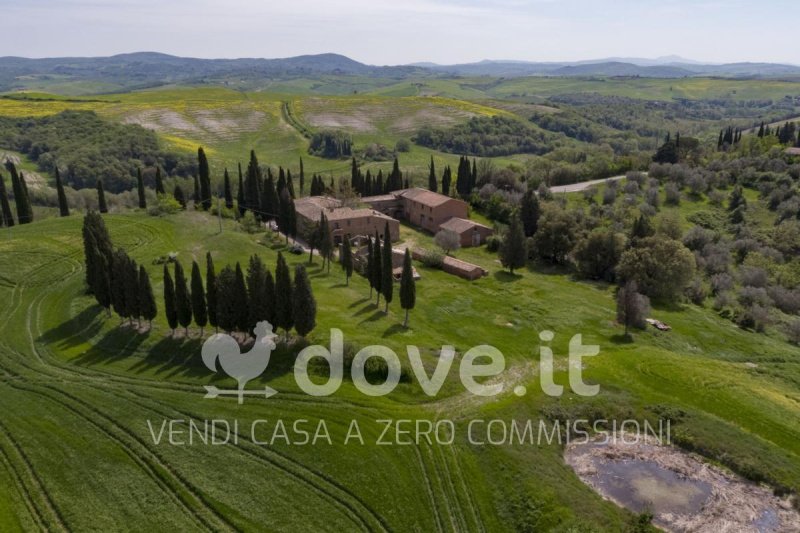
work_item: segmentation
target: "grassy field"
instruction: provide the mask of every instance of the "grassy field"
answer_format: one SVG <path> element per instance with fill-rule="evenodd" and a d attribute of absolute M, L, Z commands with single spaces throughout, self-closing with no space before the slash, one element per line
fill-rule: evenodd
<path fill-rule="evenodd" d="M 427 398 L 415 382 L 402 384 L 388 398 L 370 399 L 357 392 L 349 381 L 331 398 L 312 399 L 300 393 L 291 375 L 291 358 L 284 349 L 275 354 L 263 381 L 281 393 L 268 400 L 202 400 L 204 384 L 232 385 L 210 373 L 199 360 L 199 331 L 172 339 L 161 312 L 151 331 L 140 335 L 104 315 L 84 293 L 79 215 L 0 231 L 0 323 L 1 417 L 0 526 L 5 531 L 28 529 L 217 529 L 449 531 L 589 530 L 620 531 L 632 517 L 596 496 L 564 465 L 559 444 L 480 446 L 466 442 L 466 424 L 473 419 L 527 420 L 558 412 L 562 417 L 653 418 L 666 408 L 686 412 L 673 430 L 711 451 L 766 471 L 788 487 L 800 480 L 799 352 L 776 335 L 757 335 L 740 330 L 708 310 L 692 305 L 654 310 L 654 316 L 672 325 L 671 333 L 648 331 L 636 335 L 634 344 L 624 342 L 614 321 L 612 291 L 607 285 L 579 282 L 558 271 L 525 270 L 514 276 L 501 271 L 494 256 L 481 249 L 460 250 L 457 255 L 485 266 L 491 275 L 471 283 L 419 266 L 418 302 L 408 330 L 401 327 L 402 315 L 396 300 L 387 316 L 368 299 L 368 286 L 356 275 L 347 287 L 336 265 L 329 275 L 315 263 L 309 270 L 319 306 L 318 325 L 310 340 L 327 344 L 328 328 L 337 327 L 356 345 L 383 343 L 402 355 L 406 344 L 419 346 L 431 371 L 440 345 L 453 344 L 459 352 L 487 341 L 507 355 L 503 395 L 486 401 L 467 395 L 452 374 L 439 398 Z M 185 265 L 211 250 L 218 268 L 257 253 L 272 267 L 283 244 L 237 231 L 231 221 L 218 233 L 216 220 L 194 211 L 165 219 L 135 213 L 105 217 L 113 240 L 149 269 L 160 304 L 161 269 L 152 259 L 174 251 Z M 538 332 L 548 328 L 557 334 L 552 344 L 562 370 L 568 338 L 582 332 L 585 343 L 601 345 L 601 355 L 586 361 L 586 378 L 601 385 L 601 394 L 588 400 L 568 393 L 558 400 L 541 394 L 537 378 Z M 146 421 L 158 424 L 165 418 L 239 420 L 239 443 L 218 446 L 154 444 Z M 457 427 L 455 445 L 375 446 L 382 418 L 452 419 Z M 249 439 L 250 420 L 306 420 L 312 432 L 317 420 L 325 419 L 334 444 L 255 446 Z M 351 419 L 358 420 L 367 444 L 341 445 Z M 424 244 L 431 238 L 404 226 L 402 238 Z M 525 385 L 529 393 L 521 399 L 510 393 L 515 385 Z M 288 256 L 291 262 L 306 262 L 308 257 Z"/>

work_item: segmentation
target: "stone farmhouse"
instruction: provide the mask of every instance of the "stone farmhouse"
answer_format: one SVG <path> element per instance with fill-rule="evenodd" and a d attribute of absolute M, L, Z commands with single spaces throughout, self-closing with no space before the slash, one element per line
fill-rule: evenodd
<path fill-rule="evenodd" d="M 299 235 L 307 240 L 318 223 L 323 212 L 328 220 L 329 226 L 334 244 L 339 245 L 348 236 L 352 237 L 366 235 L 372 236 L 377 232 L 382 239 L 386 224 L 388 222 L 391 241 L 399 240 L 399 221 L 380 212 L 369 208 L 353 208 L 343 206 L 340 200 L 334 198 L 319 196 L 301 198 L 295 201 Z"/>

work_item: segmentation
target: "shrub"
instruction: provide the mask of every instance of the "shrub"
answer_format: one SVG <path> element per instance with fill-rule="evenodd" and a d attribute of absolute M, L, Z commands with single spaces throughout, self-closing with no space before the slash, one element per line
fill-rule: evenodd
<path fill-rule="evenodd" d="M 680 203 L 681 195 L 679 187 L 674 183 L 667 183 L 665 187 L 665 202 L 667 205 L 678 206 Z"/>
<path fill-rule="evenodd" d="M 800 345 L 800 319 L 793 319 L 787 324 L 785 328 L 785 332 L 789 341 L 794 344 Z"/>
<path fill-rule="evenodd" d="M 766 287 L 768 280 L 767 272 L 762 268 L 747 266 L 743 266 L 741 270 L 741 278 L 742 284 L 748 287 L 756 287 L 761 288 Z"/>
<path fill-rule="evenodd" d="M 422 250 L 420 262 L 425 266 L 430 268 L 434 268 L 441 269 L 444 261 L 444 254 L 436 250 Z"/>
<path fill-rule="evenodd" d="M 502 237 L 498 235 L 492 235 L 486 239 L 486 248 L 488 252 L 495 253 L 498 251 L 502 243 Z"/>
<path fill-rule="evenodd" d="M 152 216 L 160 216 L 173 214 L 177 213 L 183 209 L 182 205 L 173 197 L 169 195 L 159 195 L 158 200 L 156 204 L 148 208 L 148 214 Z"/>
<path fill-rule="evenodd" d="M 767 293 L 778 309 L 787 314 L 797 314 L 800 310 L 800 290 L 790 290 L 780 286 L 772 286 L 767 289 Z"/>
<path fill-rule="evenodd" d="M 713 294 L 717 295 L 733 289 L 734 281 L 731 275 L 727 273 L 719 273 L 711 276 L 711 287 Z"/>
<path fill-rule="evenodd" d="M 247 211 L 240 221 L 241 229 L 247 233 L 252 234 L 259 232 L 263 229 L 260 224 L 255 218 L 251 211 Z"/>
<path fill-rule="evenodd" d="M 753 305 L 749 307 L 747 307 L 737 316 L 736 323 L 741 327 L 747 329 L 752 329 L 758 332 L 763 332 L 769 323 L 769 313 L 768 309 L 759 305 Z"/>
<path fill-rule="evenodd" d="M 395 149 L 398 153 L 399 152 L 405 153 L 410 151 L 410 142 L 406 139 L 401 139 L 396 142 Z"/>
<path fill-rule="evenodd" d="M 756 305 L 764 307 L 771 305 L 772 302 L 764 288 L 747 286 L 739 291 L 738 299 L 740 304 L 744 307 L 748 307 Z"/>
<path fill-rule="evenodd" d="M 697 305 L 703 305 L 708 295 L 708 291 L 704 283 L 699 278 L 695 278 L 687 287 L 684 293 L 691 302 Z"/>

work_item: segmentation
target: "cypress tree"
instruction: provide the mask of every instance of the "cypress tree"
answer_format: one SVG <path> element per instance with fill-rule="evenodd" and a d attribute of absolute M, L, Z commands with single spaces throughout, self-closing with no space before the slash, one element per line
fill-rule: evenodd
<path fill-rule="evenodd" d="M 359 177 L 360 173 L 357 162 L 355 156 L 353 156 L 351 162 L 351 189 L 355 191 L 360 191 L 359 184 Z"/>
<path fill-rule="evenodd" d="M 175 261 L 175 300 L 178 323 L 185 328 L 185 336 L 188 336 L 188 328 L 192 321 L 192 311 L 190 295 L 184 271 L 180 262 Z"/>
<path fill-rule="evenodd" d="M 84 217 L 82 230 L 86 268 L 86 281 L 89 293 L 93 295 L 97 279 L 96 274 L 96 267 L 98 263 L 94 255 L 96 249 L 104 258 L 106 267 L 110 269 L 112 267 L 113 251 L 109 236 L 103 220 L 96 212 L 90 211 Z M 110 272 L 107 276 L 110 282 Z"/>
<path fill-rule="evenodd" d="M 510 273 L 513 274 L 515 268 L 519 268 L 525 265 L 527 258 L 527 254 L 525 236 L 519 214 L 515 213 L 512 217 L 507 231 L 499 250 L 500 259 L 503 266 L 509 269 Z"/>
<path fill-rule="evenodd" d="M 262 215 L 265 220 L 273 220 L 278 218 L 279 208 L 279 201 L 275 186 L 274 179 L 270 173 L 265 181 L 264 186 L 265 190 L 263 192 L 264 201 L 262 206 Z"/>
<path fill-rule="evenodd" d="M 125 288 L 125 307 L 131 325 L 134 319 L 139 322 L 141 314 L 140 292 L 138 274 L 138 267 L 135 261 L 126 255 L 124 265 L 123 283 Z"/>
<path fill-rule="evenodd" d="M 140 297 L 140 310 L 142 318 L 148 321 L 149 328 L 152 328 L 152 321 L 157 315 L 157 308 L 149 276 L 144 266 L 140 264 L 139 271 L 139 281 L 138 281 Z"/>
<path fill-rule="evenodd" d="M 473 157 L 471 171 L 469 183 L 469 190 L 467 191 L 468 195 L 473 191 L 477 184 L 477 168 L 476 161 Z"/>
<path fill-rule="evenodd" d="M 435 167 L 434 163 L 433 156 L 431 156 L 429 171 L 429 181 L 428 186 L 429 190 L 434 191 L 432 192 L 437 192 L 438 188 L 437 180 L 435 172 Z"/>
<path fill-rule="evenodd" d="M 287 168 L 286 179 L 286 186 L 292 199 L 296 198 L 293 182 L 293 178 L 290 170 L 288 169 Z"/>
<path fill-rule="evenodd" d="M 298 334 L 303 338 L 314 329 L 316 325 L 316 302 L 314 298 L 311 285 L 305 268 L 301 263 L 295 266 L 295 273 L 292 303 L 293 307 L 292 311 L 294 319 L 294 326 Z"/>
<path fill-rule="evenodd" d="M 33 214 L 26 183 L 23 175 L 17 172 L 16 166 L 10 161 L 6 161 L 6 168 L 9 172 L 11 176 L 12 188 L 14 194 L 17 211 L 17 217 L 19 224 L 25 224 L 33 221 Z"/>
<path fill-rule="evenodd" d="M 260 205 L 260 189 L 262 178 L 260 167 L 254 150 L 251 150 L 249 163 L 248 163 L 244 185 L 244 199 L 246 209 L 255 210 L 259 210 Z"/>
<path fill-rule="evenodd" d="M 162 195 L 166 194 L 162 174 L 160 165 L 157 165 L 155 175 L 155 186 L 157 194 Z"/>
<path fill-rule="evenodd" d="M 198 168 L 200 192 L 200 202 L 203 210 L 207 211 L 210 209 L 212 200 L 211 195 L 210 173 L 208 161 L 202 147 L 198 147 Z"/>
<path fill-rule="evenodd" d="M 95 275 L 94 294 L 96 301 L 105 309 L 108 316 L 110 316 L 111 292 L 110 266 L 107 258 L 96 246 L 92 254 L 92 258 L 94 262 L 93 270 Z"/>
<path fill-rule="evenodd" d="M 272 273 L 268 270 L 266 270 L 264 278 L 264 287 L 263 298 L 266 303 L 265 308 L 266 313 L 262 320 L 267 320 L 271 324 L 275 324 L 275 303 L 276 293 L 275 284 Z"/>
<path fill-rule="evenodd" d="M 408 328 L 409 311 L 415 307 L 416 298 L 415 283 L 413 275 L 413 270 L 410 249 L 406 247 L 404 258 L 403 267 L 400 284 L 400 296 L 401 308 L 405 310 L 404 327 Z"/>
<path fill-rule="evenodd" d="M 224 170 L 224 185 L 223 183 L 224 191 L 225 206 L 228 210 L 233 208 L 233 198 L 230 180 L 229 173 L 226 167 Z"/>
<path fill-rule="evenodd" d="M 103 213 L 108 213 L 108 208 L 106 202 L 103 184 L 101 179 L 97 181 L 98 206 L 99 212 L 105 214 Z"/>
<path fill-rule="evenodd" d="M 14 226 L 15 223 L 8 199 L 8 194 L 5 186 L 3 174 L 0 174 L 0 209 L 2 213 L 2 219 L 5 226 L 10 227 Z"/>
<path fill-rule="evenodd" d="M 299 183 L 301 196 L 303 195 L 304 191 L 305 178 L 304 177 L 304 166 L 302 157 L 300 157 L 299 164 Z"/>
<path fill-rule="evenodd" d="M 284 329 L 287 336 L 294 323 L 292 313 L 292 284 L 289 270 L 282 253 L 279 252 L 276 268 L 275 277 L 275 327 Z"/>
<path fill-rule="evenodd" d="M 121 323 L 125 319 L 131 316 L 126 303 L 127 290 L 126 279 L 128 272 L 128 263 L 129 259 L 126 253 L 121 249 L 117 249 L 113 255 L 111 265 L 112 270 L 111 277 L 111 303 L 115 313 L 121 318 Z"/>
<path fill-rule="evenodd" d="M 137 183 L 138 201 L 138 205 L 140 209 L 145 209 L 147 206 L 146 202 L 145 189 L 141 169 L 137 167 Z"/>
<path fill-rule="evenodd" d="M 244 332 L 247 336 L 251 333 L 249 307 L 249 298 L 244 273 L 238 261 L 235 268 L 235 283 L 233 297 L 235 304 L 235 312 L 234 316 L 237 330 Z"/>
<path fill-rule="evenodd" d="M 374 265 L 373 263 L 374 259 L 372 239 L 370 237 L 368 241 L 366 257 L 366 262 L 365 275 L 369 283 L 370 288 L 370 292 L 369 297 L 371 299 L 373 292 L 374 286 Z"/>
<path fill-rule="evenodd" d="M 216 274 L 211 253 L 207 251 L 206 258 L 206 306 L 208 317 L 208 322 L 218 333 L 218 318 L 217 311 L 218 307 L 217 300 L 217 287 Z"/>
<path fill-rule="evenodd" d="M 538 197 L 532 189 L 528 189 L 524 194 L 521 201 L 520 210 L 520 215 L 523 225 L 524 232 L 526 237 L 531 237 L 536 233 L 538 226 L 538 222 L 540 214 L 540 209 Z"/>
<path fill-rule="evenodd" d="M 181 208 L 185 210 L 187 205 L 185 194 L 180 186 L 176 184 L 174 190 L 173 195 L 175 199 L 181 206 Z"/>
<path fill-rule="evenodd" d="M 243 177 L 242 172 L 241 163 L 238 163 L 238 178 L 237 201 L 237 206 L 240 218 L 244 215 L 246 208 L 245 207 L 246 202 L 244 194 L 244 190 Z"/>
<path fill-rule="evenodd" d="M 220 272 L 217 279 L 215 300 L 217 303 L 217 316 L 218 326 L 229 334 L 236 328 L 236 303 L 234 298 L 236 285 L 236 276 L 234 270 L 227 264 Z"/>
<path fill-rule="evenodd" d="M 388 221 L 385 226 L 383 248 L 382 252 L 381 279 L 381 288 L 385 301 L 385 313 L 388 313 L 388 308 L 393 298 L 393 270 L 391 238 Z"/>
<path fill-rule="evenodd" d="M 163 278 L 164 292 L 165 314 L 166 317 L 173 336 L 178 323 L 177 305 L 176 298 L 175 287 L 167 263 L 164 266 Z"/>
<path fill-rule="evenodd" d="M 191 277 L 191 305 L 195 323 L 200 327 L 200 336 L 203 337 L 203 330 L 208 322 L 208 313 L 206 303 L 206 295 L 198 263 L 193 261 Z"/>
<path fill-rule="evenodd" d="M 267 270 L 259 255 L 253 254 L 250 258 L 247 271 L 247 285 L 249 300 L 249 329 L 253 329 L 257 323 L 264 320 L 268 320 L 270 314 L 269 309 L 271 303 L 268 299 L 266 292 L 266 280 Z"/>
<path fill-rule="evenodd" d="M 372 251 L 373 255 L 372 260 L 372 279 L 377 296 L 376 301 L 376 306 L 380 304 L 382 275 L 382 265 L 381 242 L 377 231 L 376 229 Z"/>
<path fill-rule="evenodd" d="M 69 216 L 69 209 L 67 200 L 65 192 L 58 168 L 56 165 L 55 169 L 55 173 L 57 193 L 59 208 L 60 216 L 63 217 Z"/>
<path fill-rule="evenodd" d="M 442 181 L 442 194 L 446 196 L 450 196 L 451 180 L 452 182 L 451 168 L 448 166 L 446 166 L 443 174 Z"/>
<path fill-rule="evenodd" d="M 353 272 L 353 258 L 350 241 L 349 237 L 345 237 L 342 244 L 340 262 L 342 268 L 345 273 L 346 279 L 346 285 L 349 285 L 349 280 Z"/>
<path fill-rule="evenodd" d="M 324 213 L 320 213 L 319 231 L 318 235 L 319 239 L 318 243 L 320 254 L 323 259 L 323 266 L 324 268 L 327 261 L 327 271 L 330 272 L 330 265 L 334 247 L 327 218 Z"/>

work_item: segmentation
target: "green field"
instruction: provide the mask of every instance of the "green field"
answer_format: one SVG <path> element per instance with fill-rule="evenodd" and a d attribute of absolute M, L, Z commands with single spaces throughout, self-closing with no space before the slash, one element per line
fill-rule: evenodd
<path fill-rule="evenodd" d="M 682 409 L 687 415 L 672 429 L 715 453 L 770 472 L 778 482 L 794 487 L 800 476 L 799 352 L 777 336 L 752 335 L 705 309 L 690 305 L 656 310 L 653 315 L 674 327 L 671 333 L 638 333 L 633 344 L 620 343 L 620 328 L 614 324 L 612 288 L 601 284 L 578 282 L 563 273 L 528 269 L 513 277 L 500 270 L 494 256 L 482 250 L 462 250 L 457 256 L 483 264 L 491 275 L 471 283 L 423 267 L 410 329 L 401 328 L 402 315 L 396 301 L 387 317 L 369 301 L 367 283 L 356 275 L 348 288 L 336 266 L 329 275 L 314 265 L 310 273 L 319 307 L 318 326 L 310 340 L 327 344 L 327 329 L 337 327 L 356 345 L 383 343 L 403 355 L 406 343 L 420 346 L 431 371 L 441 344 L 453 344 L 459 352 L 489 341 L 506 355 L 505 393 L 490 401 L 468 396 L 452 375 L 440 398 L 425 398 L 416 383 L 401 384 L 393 394 L 383 399 L 366 398 L 347 382 L 334 397 L 313 400 L 299 393 L 291 375 L 291 358 L 283 351 L 276 353 L 264 381 L 281 393 L 268 400 L 202 400 L 203 384 L 232 385 L 214 376 L 200 362 L 198 330 L 187 339 L 171 339 L 162 312 L 150 333 L 137 334 L 105 315 L 84 292 L 79 215 L 3 230 L 0 245 L 2 316 L 2 469 L 1 519 L 4 532 L 39 527 L 56 530 L 174 528 L 262 530 L 511 530 L 621 530 L 632 518 L 585 487 L 562 461 L 560 445 L 475 446 L 465 441 L 465 425 L 471 419 L 535 420 L 553 411 L 569 417 L 655 417 L 660 408 Z M 135 214 L 106 216 L 113 240 L 149 269 L 161 307 L 161 267 L 151 265 L 154 258 L 174 251 L 184 264 L 211 249 L 218 267 L 258 252 L 271 267 L 282 245 L 237 231 L 232 221 L 218 234 L 216 220 L 193 211 L 164 219 Z M 601 395 L 589 400 L 568 394 L 557 400 L 542 395 L 537 379 L 538 331 L 555 330 L 554 349 L 562 362 L 569 336 L 582 332 L 585 343 L 601 345 L 601 355 L 587 361 L 586 378 L 601 385 Z M 223 446 L 154 444 L 147 423 L 167 418 L 239 420 L 240 441 Z M 458 428 L 455 445 L 374 446 L 380 428 L 375 419 L 452 419 Z M 279 441 L 271 446 L 254 446 L 247 435 L 251 419 L 327 421 L 334 445 L 292 446 Z M 341 444 L 351 419 L 359 420 L 367 444 Z M 405 227 L 402 237 L 422 242 L 431 238 Z M 526 385 L 529 393 L 522 399 L 510 393 L 515 385 Z"/>

